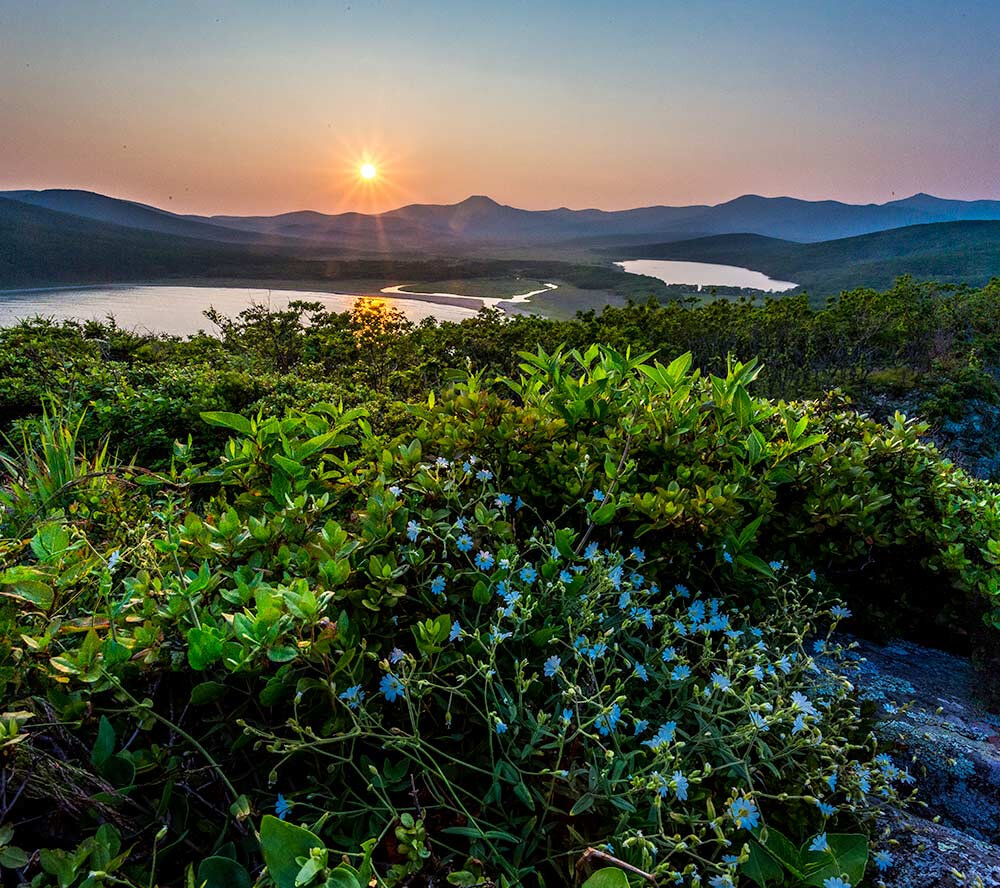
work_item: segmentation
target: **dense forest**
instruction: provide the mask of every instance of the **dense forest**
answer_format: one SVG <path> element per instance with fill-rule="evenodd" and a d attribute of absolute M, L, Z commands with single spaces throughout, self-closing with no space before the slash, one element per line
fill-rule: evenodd
<path fill-rule="evenodd" d="M 37 886 L 471 886 L 558 885 L 588 876 L 590 886 L 873 886 L 893 864 L 893 841 L 880 819 L 914 793 L 910 765 L 873 736 L 873 704 L 857 694 L 851 634 L 924 640 L 974 656 L 987 681 L 1000 650 L 1000 495 L 988 477 L 999 457 L 982 424 L 999 421 L 1000 279 L 981 288 L 901 279 L 887 290 L 853 289 L 817 308 L 805 296 L 753 301 L 634 303 L 560 321 L 486 311 L 466 322 L 412 324 L 380 300 L 362 300 L 346 315 L 303 301 L 277 313 L 255 305 L 234 319 L 207 312 L 207 334 L 183 339 L 135 334 L 114 324 L 29 321 L 0 331 L 0 678 L 3 691 L 0 881 Z"/>

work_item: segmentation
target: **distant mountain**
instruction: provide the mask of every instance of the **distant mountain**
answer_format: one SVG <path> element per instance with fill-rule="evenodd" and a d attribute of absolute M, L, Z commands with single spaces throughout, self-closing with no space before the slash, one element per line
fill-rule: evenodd
<path fill-rule="evenodd" d="M 0 288 L 33 287 L 123 281 L 138 281 L 190 277 L 294 277 L 313 267 L 307 261 L 270 253 L 261 248 L 138 229 L 82 217 L 0 197 Z"/>
<path fill-rule="evenodd" d="M 860 286 L 877 288 L 889 286 L 899 275 L 910 274 L 919 279 L 980 285 L 1000 275 L 1000 221 L 956 221 L 951 222 L 913 225 L 865 235 L 810 243 L 800 243 L 752 234 L 733 234 L 627 247 L 615 251 L 613 258 L 672 259 L 734 265 L 761 271 L 776 279 L 795 282 L 815 296 L 825 295 Z"/>
<path fill-rule="evenodd" d="M 144 230 L 217 241 L 297 248 L 314 255 L 323 250 L 360 253 L 433 251 L 453 255 L 499 247 L 529 248 L 568 245 L 585 248 L 671 241 L 715 234 L 750 233 L 802 242 L 817 242 L 913 225 L 966 220 L 1000 220 L 1000 201 L 953 201 L 922 194 L 884 204 L 855 205 L 834 201 L 807 201 L 794 198 L 747 195 L 713 206 L 657 206 L 618 211 L 557 209 L 533 211 L 506 206 L 484 196 L 475 196 L 453 205 L 414 204 L 373 216 L 359 213 L 329 214 L 305 210 L 271 216 L 181 216 L 153 207 L 77 190 L 0 192 L 0 196 L 92 219 Z"/>
<path fill-rule="evenodd" d="M 16 191 L 0 192 L 0 197 L 67 214 L 135 229 L 213 241 L 249 244 L 266 244 L 269 239 L 238 228 L 228 228 L 218 224 L 185 217 L 140 203 L 109 197 L 89 191 L 62 189 L 50 189 L 39 191 Z M 271 238 L 271 242 L 279 245 L 288 243 L 286 238 Z"/>

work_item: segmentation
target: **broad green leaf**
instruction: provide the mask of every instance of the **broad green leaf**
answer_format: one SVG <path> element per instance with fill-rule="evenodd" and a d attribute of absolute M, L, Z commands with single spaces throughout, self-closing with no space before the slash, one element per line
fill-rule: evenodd
<path fill-rule="evenodd" d="M 828 834 L 827 839 L 829 850 L 824 852 L 808 851 L 808 843 L 804 846 L 800 856 L 803 862 L 804 876 L 804 884 L 818 888 L 822 888 L 826 880 L 846 875 L 850 884 L 857 885 L 863 880 L 868 858 L 868 839 L 862 834 Z"/>
<path fill-rule="evenodd" d="M 251 422 L 238 414 L 221 411 L 209 411 L 200 413 L 202 419 L 207 423 L 211 425 L 230 429 L 247 436 L 252 435 L 253 431 Z"/>
<path fill-rule="evenodd" d="M 198 867 L 197 874 L 197 884 L 206 888 L 251 888 L 253 882 L 249 874 L 243 866 L 235 861 L 226 857 L 214 856 L 202 861 Z"/>
<path fill-rule="evenodd" d="M 262 853 L 269 874 L 279 888 L 296 888 L 296 880 L 302 867 L 295 858 L 307 858 L 312 850 L 324 847 L 320 839 L 307 829 L 281 820 L 271 815 L 264 815 L 260 830 L 260 841 Z"/>
<path fill-rule="evenodd" d="M 759 844 L 751 842 L 748 861 L 741 866 L 741 871 L 752 881 L 763 888 L 772 885 L 779 885 L 783 879 L 784 868 L 769 854 Z"/>
<path fill-rule="evenodd" d="M 582 888 L 629 888 L 629 883 L 624 871 L 616 867 L 604 867 L 591 875 L 583 884 Z"/>

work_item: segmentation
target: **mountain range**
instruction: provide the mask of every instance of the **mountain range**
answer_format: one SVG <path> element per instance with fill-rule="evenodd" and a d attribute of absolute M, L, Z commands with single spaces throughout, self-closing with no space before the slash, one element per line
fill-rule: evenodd
<path fill-rule="evenodd" d="M 461 251 L 491 246 L 528 247 L 571 243 L 583 247 L 672 241 L 718 234 L 746 233 L 802 242 L 815 242 L 920 224 L 976 220 L 1000 220 L 1000 200 L 958 201 L 921 194 L 882 204 L 849 204 L 836 201 L 809 201 L 793 198 L 746 195 L 718 205 L 656 206 L 618 211 L 557 209 L 533 211 L 502 205 L 488 197 L 475 196 L 453 205 L 414 204 L 376 215 L 356 213 L 328 214 L 305 210 L 269 216 L 203 216 L 174 214 L 151 206 L 80 190 L 0 191 L 0 197 L 64 213 L 141 230 L 221 242 L 320 251 L 383 253 L 404 250 Z"/>

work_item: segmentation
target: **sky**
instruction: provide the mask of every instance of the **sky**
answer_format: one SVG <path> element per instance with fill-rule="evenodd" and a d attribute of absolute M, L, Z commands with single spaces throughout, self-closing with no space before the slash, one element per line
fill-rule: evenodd
<path fill-rule="evenodd" d="M 1000 2 L 861 0 L 564 0 L 356 0 L 192 2 L 157 0 L 0 0 L 0 189 L 68 187 L 88 189 L 194 214 L 268 214 L 302 209 L 378 211 L 409 203 L 453 203 L 475 193 L 529 209 L 716 203 L 747 193 L 877 203 L 923 191 L 948 198 L 1000 198 Z M 362 183 L 356 171 L 366 159 L 380 171 L 373 183 Z"/>

